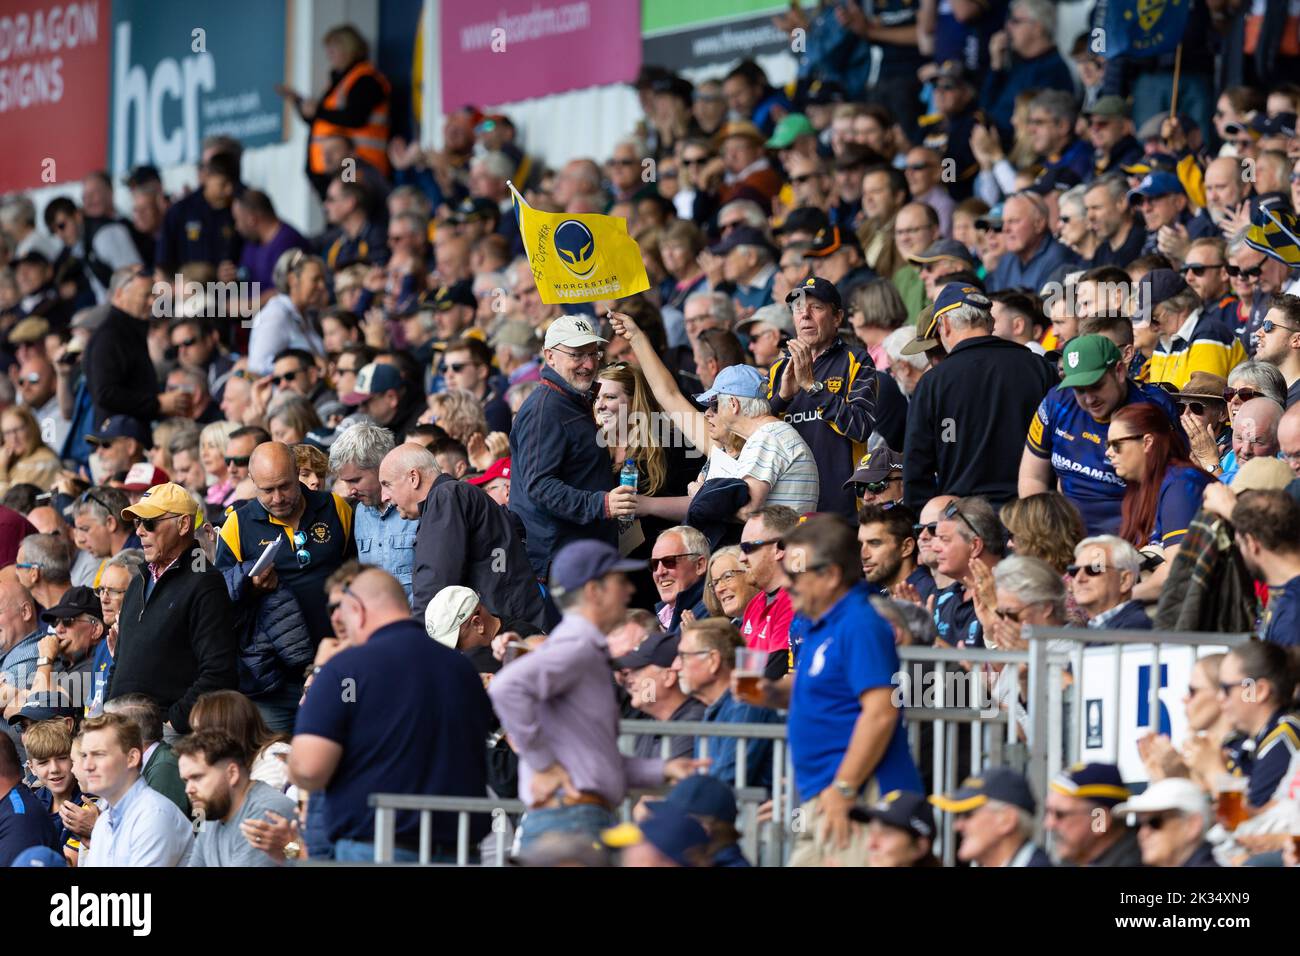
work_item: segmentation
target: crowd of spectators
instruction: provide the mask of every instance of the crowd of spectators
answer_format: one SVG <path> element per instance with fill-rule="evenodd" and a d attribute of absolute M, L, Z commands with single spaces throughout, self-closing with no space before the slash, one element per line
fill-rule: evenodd
<path fill-rule="evenodd" d="M 373 860 L 376 792 L 522 799 L 511 856 L 526 864 L 742 866 L 741 833 L 773 812 L 739 818 L 737 789 L 773 789 L 773 740 L 655 732 L 620 750 L 620 719 L 784 726 L 794 777 L 790 865 L 938 866 L 935 809 L 954 816 L 958 861 L 985 866 L 1298 864 L 1292 842 L 1300 783 L 1295 647 L 1300 644 L 1300 40 L 1295 15 L 1264 32 L 1251 4 L 1194 0 L 1184 41 L 1177 114 L 1169 115 L 1172 57 L 1099 56 L 1085 34 L 1063 52 L 1048 0 L 795 5 L 776 25 L 811 37 L 792 84 L 779 88 L 749 59 L 699 83 L 647 64 L 634 82 L 642 110 L 609 155 L 542 164 L 508 116 L 467 107 L 447 116 L 440 150 L 390 136 L 389 86 L 351 26 L 326 34 L 331 83 L 319 98 L 281 90 L 311 132 L 306 168 L 328 226 L 308 236 L 278 216 L 275 196 L 246 184 L 238 140 L 208 137 L 192 191 L 169 197 L 155 168 L 132 169 L 126 216 L 102 172 L 42 208 L 18 194 L 0 202 L 0 501 L 0 864 L 272 866 L 299 859 Z M 1252 632 L 1254 639 L 1198 661 L 1186 699 L 1189 739 L 1141 738 L 1147 789 L 1097 762 L 1065 768 L 1037 795 L 1016 767 L 988 767 L 950 792 L 924 782 L 895 693 L 899 645 L 1025 650 L 1028 627 Z M 638 243 L 651 288 L 628 298 L 562 306 L 541 301 L 506 183 L 542 212 L 619 216 Z M 455 816 L 434 814 L 429 852 L 440 862 L 457 858 Z M 992 664 L 982 672 L 1002 708 L 1024 710 L 1023 690 Z M 393 832 L 397 860 L 418 859 L 421 824 L 403 811 Z M 475 818 L 472 839 L 505 839 L 487 817 Z M 1224 823 L 1223 806 L 1240 792 L 1242 820 Z"/>

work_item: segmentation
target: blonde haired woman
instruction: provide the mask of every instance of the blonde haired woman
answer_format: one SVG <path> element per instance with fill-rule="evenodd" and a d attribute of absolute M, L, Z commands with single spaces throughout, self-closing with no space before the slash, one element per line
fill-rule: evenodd
<path fill-rule="evenodd" d="M 200 433 L 200 460 L 205 471 L 210 477 L 205 499 L 208 505 L 224 508 L 234 500 L 236 483 L 231 477 L 225 459 L 225 451 L 233 433 L 243 426 L 235 422 L 219 421 L 205 426 Z"/>
<path fill-rule="evenodd" d="M 24 483 L 35 485 L 43 491 L 49 491 L 58 476 L 61 464 L 56 454 L 43 442 L 39 426 L 32 412 L 26 406 L 12 406 L 0 414 L 0 431 L 4 440 L 0 450 L 0 494 L 13 485 Z"/>

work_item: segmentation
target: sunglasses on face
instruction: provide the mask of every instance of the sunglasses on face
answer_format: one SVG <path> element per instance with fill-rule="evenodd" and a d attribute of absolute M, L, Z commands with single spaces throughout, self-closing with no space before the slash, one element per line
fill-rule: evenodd
<path fill-rule="evenodd" d="M 1235 388 L 1229 387 L 1224 390 L 1223 397 L 1225 402 L 1231 402 L 1234 398 L 1238 398 L 1244 402 L 1259 397 L 1264 394 L 1254 389 L 1247 387 Z"/>
<path fill-rule="evenodd" d="M 194 338 L 190 338 L 174 343 L 174 347 L 179 350 L 180 349 L 192 347 L 198 343 L 198 339 Z"/>
<path fill-rule="evenodd" d="M 272 377 L 272 383 L 277 387 L 286 382 L 291 383 L 295 381 L 300 373 L 300 371 L 293 371 Z"/>
<path fill-rule="evenodd" d="M 610 161 L 612 166 L 635 166 L 639 164 L 637 160 L 633 159 L 628 159 L 615 159 Z"/>
<path fill-rule="evenodd" d="M 922 534 L 928 534 L 932 536 L 936 533 L 937 527 L 937 521 L 924 524 L 918 523 L 912 526 L 913 534 L 918 537 Z"/>
<path fill-rule="evenodd" d="M 650 571 L 655 572 L 661 564 L 665 569 L 674 570 L 678 567 L 683 558 L 693 558 L 698 556 L 690 553 L 681 553 L 659 557 L 651 557 L 649 560 Z"/>
<path fill-rule="evenodd" d="M 1270 334 L 1277 329 L 1283 329 L 1292 332 L 1296 332 L 1300 330 L 1293 327 L 1276 323 L 1271 320 L 1265 319 L 1261 325 L 1261 331 L 1266 334 Z"/>
<path fill-rule="evenodd" d="M 1191 273 L 1196 276 L 1200 277 L 1210 270 L 1223 268 L 1224 264 L 1198 264 L 1188 263 L 1183 267 L 1183 271 Z"/>
<path fill-rule="evenodd" d="M 696 166 L 705 164 L 709 159 L 706 157 L 700 157 L 696 158 L 684 158 L 680 161 L 682 166 Z"/>
<path fill-rule="evenodd" d="M 248 466 L 251 456 L 239 456 L 235 457 L 227 456 L 223 458 L 228 467 L 229 466 L 244 468 Z"/>
<path fill-rule="evenodd" d="M 477 363 L 467 362 L 459 363 L 444 363 L 444 373 L 449 372 L 455 374 L 459 374 L 463 369 L 475 367 Z"/>
<path fill-rule="evenodd" d="M 1232 277 L 1257 278 L 1262 274 L 1262 265 L 1249 268 L 1243 268 L 1233 265 L 1225 265 L 1228 275 Z"/>
<path fill-rule="evenodd" d="M 818 174 L 814 173 L 809 173 L 796 176 L 790 177 L 790 182 L 795 185 L 801 184 L 817 177 Z"/>
<path fill-rule="evenodd" d="M 1172 815 L 1168 814 L 1156 814 L 1139 818 L 1137 825 L 1139 829 L 1145 828 L 1155 831 L 1159 831 L 1164 825 L 1164 824 L 1172 819 Z"/>
<path fill-rule="evenodd" d="M 1117 453 L 1124 442 L 1138 440 L 1144 438 L 1145 434 L 1138 434 L 1140 435 L 1123 436 L 1113 439 L 1109 439 L 1106 443 L 1106 451 Z"/>
<path fill-rule="evenodd" d="M 1096 577 L 1103 576 L 1107 570 L 1095 565 L 1085 565 L 1071 564 L 1066 567 L 1066 575 L 1070 577 L 1076 577 L 1081 575 L 1089 577 Z"/>
<path fill-rule="evenodd" d="M 872 494 L 879 494 L 887 490 L 889 485 L 894 482 L 901 482 L 902 478 L 887 478 L 877 481 L 857 483 L 855 486 L 859 491 L 859 497 L 863 496 L 860 492 L 865 491 Z"/>
<path fill-rule="evenodd" d="M 1203 416 L 1206 412 L 1207 407 L 1205 403 L 1194 401 L 1180 401 L 1177 403 L 1180 414 L 1186 411 L 1190 410 L 1193 415 L 1199 416 Z"/>
<path fill-rule="evenodd" d="M 751 541 L 742 541 L 739 545 L 740 549 L 744 555 L 749 556 L 766 547 L 780 544 L 780 538 L 774 539 L 759 539 Z"/>
<path fill-rule="evenodd" d="M 158 525 L 163 522 L 181 517 L 179 514 L 167 514 L 169 515 L 158 516 L 150 518 L 135 518 L 133 523 L 136 530 L 138 531 L 142 530 L 148 533 L 154 533 Z"/>

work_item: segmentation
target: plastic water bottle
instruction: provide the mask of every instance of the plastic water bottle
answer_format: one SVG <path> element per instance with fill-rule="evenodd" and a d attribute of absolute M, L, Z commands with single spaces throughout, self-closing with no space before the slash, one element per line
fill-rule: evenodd
<path fill-rule="evenodd" d="M 620 487 L 630 487 L 635 491 L 638 485 L 639 474 L 635 459 L 627 458 L 620 472 Z M 635 516 L 620 516 L 619 521 L 620 534 L 630 528 L 635 520 Z"/>

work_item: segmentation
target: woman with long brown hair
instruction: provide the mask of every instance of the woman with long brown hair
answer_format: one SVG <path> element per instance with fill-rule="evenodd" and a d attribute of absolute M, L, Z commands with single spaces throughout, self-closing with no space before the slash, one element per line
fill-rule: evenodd
<path fill-rule="evenodd" d="M 271 732 L 256 704 L 246 696 L 234 690 L 218 690 L 205 693 L 198 697 L 191 710 L 189 718 L 192 730 L 221 730 L 242 744 L 248 759 L 251 779 L 263 781 L 283 792 L 289 784 L 287 769 L 287 756 L 290 750 L 288 734 Z"/>
<path fill-rule="evenodd" d="M 1184 437 L 1175 431 L 1167 416 L 1158 406 L 1148 403 L 1126 405 L 1115 413 L 1109 425 L 1105 455 L 1117 474 L 1126 484 L 1119 535 L 1139 549 L 1163 549 L 1163 561 L 1154 572 L 1134 588 L 1134 598 L 1149 602 L 1157 599 L 1177 550 L 1193 516 L 1200 508 L 1204 488 L 1214 481 L 1214 477 L 1192 461 Z"/>

